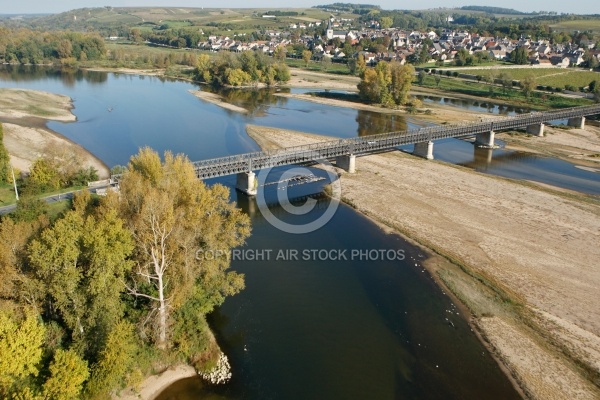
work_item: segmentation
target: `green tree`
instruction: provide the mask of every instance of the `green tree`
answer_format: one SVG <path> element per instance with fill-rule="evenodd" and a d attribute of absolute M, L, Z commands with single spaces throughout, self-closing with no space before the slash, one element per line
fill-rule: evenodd
<path fill-rule="evenodd" d="M 510 61 L 516 64 L 522 64 L 520 65 L 526 64 L 529 62 L 528 58 L 529 56 L 527 47 L 521 46 L 511 52 L 510 57 L 509 56 Z"/>
<path fill-rule="evenodd" d="M 382 29 L 387 29 L 391 27 L 393 23 L 393 19 L 390 17 L 382 17 L 380 23 Z"/>
<path fill-rule="evenodd" d="M 13 384 L 19 380 L 38 375 L 38 365 L 41 360 L 43 352 L 42 347 L 45 335 L 45 327 L 38 321 L 38 317 L 31 313 L 27 314 L 26 318 L 20 322 L 16 320 L 5 311 L 0 311 L 0 394 L 3 398 L 7 398 Z"/>
<path fill-rule="evenodd" d="M 312 57 L 312 52 L 309 50 L 306 50 L 302 51 L 302 58 L 305 64 L 305 67 L 308 67 L 308 65 Z"/>
<path fill-rule="evenodd" d="M 506 94 L 511 87 L 512 89 L 512 78 L 509 73 L 503 72 L 497 76 L 501 83 L 503 89 L 503 93 Z"/>
<path fill-rule="evenodd" d="M 226 256 L 205 258 L 198 256 L 204 251 L 218 251 L 222 254 L 228 254 L 231 248 L 242 244 L 250 232 L 249 219 L 229 201 L 228 189 L 220 185 L 206 187 L 203 182 L 197 179 L 192 164 L 182 155 L 175 156 L 165 152 L 163 165 L 158 154 L 146 147 L 131 158 L 129 166 L 120 183 L 121 191 L 120 197 L 122 217 L 127 221 L 129 228 L 134 234 L 136 250 L 134 254 L 136 267 L 128 286 L 129 293 L 141 300 L 145 300 L 147 314 L 142 320 L 153 322 L 147 329 L 148 336 L 153 337 L 158 348 L 165 348 L 170 345 L 172 313 L 177 311 L 195 291 L 199 290 L 205 293 L 203 300 L 209 309 L 221 303 L 225 296 L 234 294 L 243 288 L 243 276 L 234 272 L 226 272 L 230 261 Z"/>
<path fill-rule="evenodd" d="M 55 353 L 49 368 L 50 376 L 43 385 L 45 398 L 52 400 L 74 400 L 79 399 L 84 383 L 89 378 L 89 372 L 87 362 L 79 357 L 75 351 L 69 350 L 58 349 Z"/>
<path fill-rule="evenodd" d="M 105 346 L 99 356 L 99 360 L 96 365 L 92 368 L 91 378 L 86 388 L 86 392 L 90 397 L 108 395 L 110 391 L 123 385 L 128 374 L 136 362 L 136 352 L 137 348 L 134 327 L 131 323 L 124 321 L 119 321 L 111 330 L 107 338 Z"/>
<path fill-rule="evenodd" d="M 528 99 L 531 95 L 531 94 L 536 87 L 537 85 L 535 77 L 531 76 L 528 76 L 520 81 L 520 86 Z"/>
<path fill-rule="evenodd" d="M 282 63 L 278 63 L 274 65 L 275 73 L 275 79 L 277 82 L 284 83 L 290 80 L 291 76 L 289 68 L 286 64 Z"/>
<path fill-rule="evenodd" d="M 409 64 L 401 65 L 396 62 L 390 64 L 391 74 L 391 91 L 395 104 L 402 105 L 407 102 L 415 71 L 414 67 Z"/>
<path fill-rule="evenodd" d="M 255 56 L 255 52 L 249 51 L 243 51 L 239 56 L 241 64 L 241 69 L 245 72 L 250 75 L 252 81 L 259 81 L 259 71 L 258 64 L 257 60 Z"/>
<path fill-rule="evenodd" d="M 423 85 L 426 77 L 426 75 L 425 71 L 422 70 L 418 72 L 417 78 L 419 85 Z"/>
<path fill-rule="evenodd" d="M 226 79 L 226 83 L 232 86 L 242 86 L 248 84 L 252 80 L 251 75 L 239 68 L 233 69 L 227 69 L 225 73 Z"/>
<path fill-rule="evenodd" d="M 125 290 L 125 277 L 134 265 L 127 259 L 133 250 L 131 234 L 125 227 L 115 208 L 110 206 L 111 196 L 95 208 L 88 192 L 84 192 L 73 199 L 74 209 L 68 212 L 52 226 L 44 230 L 38 239 L 33 240 L 29 248 L 29 260 L 35 276 L 43 283 L 50 298 L 50 302 L 47 306 L 49 313 L 55 309 L 72 334 L 74 343 L 81 352 L 93 356 L 101 349 L 111 329 L 122 318 L 124 311 L 124 305 L 121 300 L 121 295 Z"/>
<path fill-rule="evenodd" d="M 10 163 L 9 165 L 10 158 L 8 152 L 5 147 L 3 141 L 3 127 L 0 122 L 0 182 L 9 182 L 11 174 L 10 171 Z"/>
<path fill-rule="evenodd" d="M 212 78 L 211 73 L 211 61 L 209 56 L 205 54 L 200 54 L 197 59 L 196 68 L 197 74 L 199 79 L 205 82 L 211 82 Z"/>
<path fill-rule="evenodd" d="M 39 158 L 35 160 L 30 169 L 29 179 L 35 186 L 41 190 L 53 189 L 57 189 L 61 186 L 60 173 L 57 165 L 51 160 L 47 158 Z"/>

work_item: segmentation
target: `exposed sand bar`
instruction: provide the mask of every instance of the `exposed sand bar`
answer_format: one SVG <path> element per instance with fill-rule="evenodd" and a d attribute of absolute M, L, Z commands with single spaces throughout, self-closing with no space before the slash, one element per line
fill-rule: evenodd
<path fill-rule="evenodd" d="M 471 274 L 478 274 L 488 285 L 483 285 L 459 269 L 438 257 L 433 257 L 426 265 L 472 310 L 474 321 L 483 336 L 525 392 L 534 399 L 584 399 L 600 398 L 600 390 L 587 379 L 573 360 L 584 365 L 587 371 L 600 371 L 600 234 L 600 202 L 587 196 L 568 194 L 534 185 L 482 174 L 468 169 L 434 161 L 428 161 L 398 152 L 357 158 L 357 173 L 342 175 L 342 193 L 344 200 L 376 221 L 393 228 L 460 265 Z M 284 147 L 315 142 L 319 137 L 277 129 L 252 126 L 246 130 L 261 143 Z M 523 309 L 499 299 L 498 293 L 508 293 L 515 303 L 523 302 Z"/>
<path fill-rule="evenodd" d="M 46 92 L 23 89 L 6 89 L 2 88 L 0 91 L 0 118 L 12 118 L 37 117 L 49 120 L 66 121 L 76 121 L 76 116 L 70 112 L 73 106 L 71 99 L 67 96 L 59 95 Z"/>
<path fill-rule="evenodd" d="M 114 399 L 127 400 L 151 400 L 155 398 L 164 390 L 176 381 L 186 378 L 192 377 L 198 375 L 192 366 L 186 365 L 177 365 L 167 370 L 160 374 L 150 376 L 144 380 L 137 390 L 128 389 L 117 395 L 113 396 Z"/>
<path fill-rule="evenodd" d="M 83 168 L 92 167 L 96 169 L 100 178 L 105 179 L 111 174 L 105 164 L 82 147 L 53 131 L 45 127 L 45 121 L 52 120 L 68 122 L 77 120 L 75 116 L 71 111 L 73 107 L 71 99 L 66 96 L 39 91 L 19 89 L 0 89 L 0 120 L 3 124 L 4 132 L 4 144 L 10 154 L 12 166 L 22 171 L 28 171 L 33 161 L 42 156 L 47 148 L 52 147 L 58 148 L 79 158 Z"/>
<path fill-rule="evenodd" d="M 237 106 L 226 102 L 220 95 L 204 91 L 194 90 L 189 90 L 190 93 L 203 100 L 228 110 L 244 114 L 248 114 L 248 110 L 242 107 Z"/>

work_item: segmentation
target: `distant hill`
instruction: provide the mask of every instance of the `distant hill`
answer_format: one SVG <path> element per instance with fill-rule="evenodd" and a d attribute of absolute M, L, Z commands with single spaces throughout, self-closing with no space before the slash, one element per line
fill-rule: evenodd
<path fill-rule="evenodd" d="M 469 11 L 476 11 L 488 13 L 493 14 L 498 14 L 519 15 L 526 15 L 528 14 L 517 10 L 499 7 L 481 6 L 464 6 L 459 9 Z"/>

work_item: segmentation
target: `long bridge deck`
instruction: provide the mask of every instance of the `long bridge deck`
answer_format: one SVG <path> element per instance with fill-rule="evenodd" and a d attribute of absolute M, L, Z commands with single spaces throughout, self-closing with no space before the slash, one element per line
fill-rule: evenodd
<path fill-rule="evenodd" d="M 370 153 L 386 151 L 403 145 L 427 142 L 448 138 L 459 138 L 501 130 L 525 128 L 532 125 L 539 125 L 553 120 L 579 118 L 600 113 L 600 104 L 543 112 L 537 112 L 479 122 L 427 127 L 403 131 L 392 132 L 363 137 L 340 139 L 299 146 L 267 151 L 261 151 L 197 161 L 193 163 L 198 178 L 203 179 L 218 177 L 285 165 L 305 163 L 317 160 L 330 159 L 341 156 L 354 155 L 362 155 Z"/>

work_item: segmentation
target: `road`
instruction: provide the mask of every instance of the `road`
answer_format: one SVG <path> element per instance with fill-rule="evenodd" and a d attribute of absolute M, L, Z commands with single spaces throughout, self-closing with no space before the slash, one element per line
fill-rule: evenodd
<path fill-rule="evenodd" d="M 112 185 L 105 185 L 101 186 L 95 186 L 91 188 L 87 189 L 83 189 L 57 194 L 55 194 L 41 198 L 43 200 L 48 204 L 73 198 L 74 194 L 82 191 L 83 190 L 90 190 L 90 192 L 95 193 L 100 189 L 108 189 Z M 4 215 L 11 212 L 15 210 L 17 206 L 16 204 L 11 204 L 6 206 L 0 207 L 0 215 Z"/>

